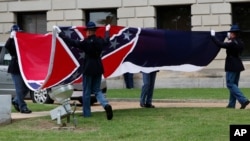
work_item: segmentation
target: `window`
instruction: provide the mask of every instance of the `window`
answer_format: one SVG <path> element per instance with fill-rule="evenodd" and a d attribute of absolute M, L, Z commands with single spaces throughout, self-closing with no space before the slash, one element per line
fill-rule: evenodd
<path fill-rule="evenodd" d="M 191 7 L 186 5 L 181 5 L 183 6 L 169 6 L 157 7 L 157 28 L 162 29 L 180 30 L 191 31 Z"/>
<path fill-rule="evenodd" d="M 243 59 L 250 59 L 250 26 L 250 3 L 233 3 L 232 6 L 232 19 L 233 24 L 238 24 L 240 27 L 242 31 L 241 33 L 241 37 L 245 44 L 245 48 L 243 53 L 242 55 Z"/>
<path fill-rule="evenodd" d="M 117 25 L 117 14 L 116 9 L 107 9 L 103 10 L 90 10 L 86 11 L 86 14 L 87 22 L 90 21 L 95 22 L 97 26 L 102 26 L 107 24 L 116 25 Z"/>
<path fill-rule="evenodd" d="M 46 12 L 25 12 L 23 13 L 18 13 L 17 16 L 18 22 L 17 22 L 22 30 L 26 32 L 34 33 L 38 33 L 43 34 L 47 33 L 47 27 Z"/>

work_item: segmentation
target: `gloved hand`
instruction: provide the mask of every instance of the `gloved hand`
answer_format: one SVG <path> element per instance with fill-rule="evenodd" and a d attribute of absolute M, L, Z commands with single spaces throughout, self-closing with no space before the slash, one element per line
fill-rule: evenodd
<path fill-rule="evenodd" d="M 227 38 L 230 39 L 230 32 L 227 33 Z"/>
<path fill-rule="evenodd" d="M 58 34 L 61 33 L 61 29 L 57 26 L 53 26 L 53 30 L 55 30 Z"/>
<path fill-rule="evenodd" d="M 215 31 L 213 30 L 211 30 L 211 36 L 215 36 Z"/>
<path fill-rule="evenodd" d="M 111 26 L 110 25 L 109 23 L 108 26 L 107 24 L 105 28 L 107 32 L 108 31 L 109 31 Z"/>
<path fill-rule="evenodd" d="M 14 38 L 14 37 L 16 33 L 16 31 L 11 31 L 10 38 Z"/>

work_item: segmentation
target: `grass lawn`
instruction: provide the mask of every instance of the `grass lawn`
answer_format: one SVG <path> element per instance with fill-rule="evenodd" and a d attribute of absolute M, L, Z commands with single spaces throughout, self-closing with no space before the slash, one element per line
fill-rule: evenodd
<path fill-rule="evenodd" d="M 163 88 L 161 89 L 155 89 L 154 92 L 153 99 L 222 99 L 228 99 L 229 95 L 229 93 L 227 89 L 225 88 L 168 88 Z M 136 98 L 138 99 L 140 97 L 141 89 L 109 89 L 107 92 L 107 97 L 110 98 Z M 241 89 L 245 96 L 249 98 L 250 100 L 250 88 L 241 88 Z"/>
<path fill-rule="evenodd" d="M 216 108 L 190 108 L 186 107 L 178 108 L 169 107 L 167 108 L 144 109 L 146 108 L 119 110 L 115 110 L 113 120 L 108 121 L 104 112 L 93 112 L 91 118 L 83 118 L 80 113 L 76 115 L 78 125 L 75 130 L 53 130 L 52 127 L 56 127 L 56 121 L 51 121 L 50 116 L 20 120 L 14 120 L 12 124 L 6 125 L 0 127 L 0 141 L 18 141 L 22 140 L 29 141 L 68 141 L 78 140 L 83 141 L 87 140 L 100 141 L 229 141 L 229 124 L 248 124 L 250 123 L 249 119 L 250 115 L 249 109 L 242 110 L 238 109 Z M 228 99 L 228 91 L 225 89 L 155 89 L 154 99 Z M 141 94 L 139 89 L 128 90 L 126 89 L 118 89 L 116 90 L 108 90 L 108 98 L 137 98 Z M 33 111 L 44 110 L 51 110 L 59 105 L 50 105 L 30 104 L 29 106 Z M 250 98 L 250 89 L 242 89 L 246 96 Z M 68 126 L 72 126 L 70 123 Z"/>

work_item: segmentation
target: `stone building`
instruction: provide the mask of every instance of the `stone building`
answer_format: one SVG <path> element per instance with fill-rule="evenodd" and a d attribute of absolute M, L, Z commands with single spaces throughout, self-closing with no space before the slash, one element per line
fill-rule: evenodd
<path fill-rule="evenodd" d="M 212 29 L 219 31 L 227 31 L 232 24 L 236 23 L 240 25 L 244 31 L 248 31 L 250 28 L 250 0 L 0 0 L 0 42 L 5 42 L 9 36 L 8 32 L 13 24 L 18 23 L 26 32 L 44 33 L 51 31 L 53 25 L 63 26 L 84 25 L 90 20 L 94 21 L 99 25 L 110 23 L 115 25 L 135 27 L 158 28 L 177 30 L 208 31 Z M 204 69 L 198 72 L 186 73 L 182 72 L 162 71 L 157 74 L 156 87 L 211 87 L 225 87 L 224 66 L 225 51 L 221 50 L 215 60 L 208 66 Z M 250 42 L 246 40 L 249 36 L 248 32 L 244 32 L 246 44 L 246 50 L 243 58 L 246 69 L 242 74 L 240 82 L 240 87 L 250 87 L 250 75 L 249 71 L 250 65 Z M 108 79 L 108 86 L 112 88 L 119 88 L 124 87 L 123 77 L 114 78 Z M 141 74 L 135 74 L 135 87 L 141 87 Z"/>

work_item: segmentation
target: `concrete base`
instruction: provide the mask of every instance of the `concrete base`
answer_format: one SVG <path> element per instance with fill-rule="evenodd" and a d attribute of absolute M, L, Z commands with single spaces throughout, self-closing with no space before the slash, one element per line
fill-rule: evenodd
<path fill-rule="evenodd" d="M 7 95 L 8 94 L 4 95 L 0 95 L 0 110 L 1 108 L 0 113 L 0 125 L 8 124 L 11 123 L 11 95 Z"/>

